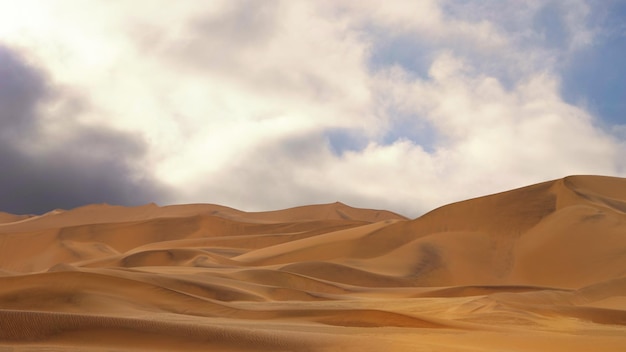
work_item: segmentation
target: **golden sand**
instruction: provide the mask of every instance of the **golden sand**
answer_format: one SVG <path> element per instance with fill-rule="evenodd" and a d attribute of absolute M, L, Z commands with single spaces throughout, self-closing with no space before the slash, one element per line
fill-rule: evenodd
<path fill-rule="evenodd" d="M 67 211 L 58 210 L 39 216 L 22 216 L 0 213 L 0 351 L 39 351 L 62 350 L 87 351 L 147 350 L 296 351 L 626 351 L 626 179 L 595 176 L 574 176 L 452 204 L 411 220 L 388 211 L 353 208 L 340 203 L 307 206 L 277 211 L 250 213 L 215 205 L 200 204 L 159 207 L 153 204 L 131 208 L 106 205 L 91 205 Z"/>

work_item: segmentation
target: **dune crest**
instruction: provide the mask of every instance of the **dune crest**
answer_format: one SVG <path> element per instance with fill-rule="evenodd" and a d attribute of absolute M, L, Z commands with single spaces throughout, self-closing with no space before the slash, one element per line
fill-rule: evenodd
<path fill-rule="evenodd" d="M 326 351 L 411 351 L 418 350 L 545 351 L 626 350 L 626 179 L 600 176 L 572 176 L 444 206 L 411 220 L 390 211 L 354 208 L 339 202 L 260 212 L 248 212 L 213 204 L 125 207 L 103 204 L 54 211 L 38 216 L 0 213 L 0 348 L 76 350 L 121 350 Z"/>

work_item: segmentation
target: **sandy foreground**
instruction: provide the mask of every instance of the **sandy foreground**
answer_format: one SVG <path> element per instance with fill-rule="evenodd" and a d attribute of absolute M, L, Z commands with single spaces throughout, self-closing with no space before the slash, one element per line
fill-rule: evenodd
<path fill-rule="evenodd" d="M 352 208 L 340 203 L 307 206 L 278 211 L 250 213 L 215 205 L 140 206 L 131 208 L 105 205 L 92 205 L 71 210 L 57 210 L 37 217 L 0 213 L 0 351 L 116 351 L 121 350 L 252 351 L 626 351 L 626 179 L 595 176 L 574 176 L 445 206 L 413 220 L 385 211 Z"/>

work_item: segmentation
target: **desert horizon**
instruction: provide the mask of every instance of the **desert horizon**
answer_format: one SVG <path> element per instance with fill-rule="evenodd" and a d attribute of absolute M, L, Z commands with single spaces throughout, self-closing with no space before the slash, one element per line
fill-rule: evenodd
<path fill-rule="evenodd" d="M 35 216 L 0 213 L 0 350 L 48 351 L 53 350 L 94 351 L 151 350 L 294 351 L 614 351 L 626 349 L 626 178 L 584 175 L 563 178 L 441 206 L 413 220 L 386 210 L 355 208 L 339 202 L 260 212 L 247 212 L 219 205 L 195 204 L 127 207 L 103 204 L 89 205 L 67 210 L 58 209 Z"/>
<path fill-rule="evenodd" d="M 342 0 L 335 1 L 163 0 L 0 0 L 0 352 L 19 351 L 344 351 L 492 351 L 626 351 L 626 78 L 626 1 Z"/>

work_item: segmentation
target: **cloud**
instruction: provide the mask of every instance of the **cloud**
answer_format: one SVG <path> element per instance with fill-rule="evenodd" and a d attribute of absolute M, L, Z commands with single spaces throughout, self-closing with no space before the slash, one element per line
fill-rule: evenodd
<path fill-rule="evenodd" d="M 379 73 L 377 85 L 393 106 L 403 106 L 405 112 L 413 114 L 415 121 L 426 119 L 437 136 L 430 152 L 417 142 L 403 137 L 391 143 L 370 142 L 365 148 L 336 153 L 323 134 L 309 134 L 270 139 L 242 152 L 237 158 L 221 165 L 221 169 L 212 175 L 193 199 L 200 200 L 204 194 L 244 209 L 256 210 L 297 205 L 305 199 L 310 202 L 331 202 L 338 199 L 369 207 L 384 207 L 413 216 L 450 202 L 574 174 L 589 173 L 614 174 L 620 170 L 621 149 L 619 141 L 596 126 L 594 118 L 581 109 L 563 102 L 559 95 L 558 79 L 546 74 L 537 74 L 508 91 L 494 77 L 471 74 L 465 63 L 449 54 L 443 54 L 432 64 L 430 80 L 422 80 L 405 73 L 398 67 Z"/>
<path fill-rule="evenodd" d="M 620 170 L 621 156 L 619 142 L 598 126 L 597 120 L 582 109 L 563 102 L 559 94 L 559 82 L 557 78 L 545 73 L 536 74 L 508 90 L 494 77 L 472 74 L 463 69 L 464 64 L 448 54 L 443 54 L 433 64 L 431 71 L 431 80 L 412 79 L 397 68 L 381 76 L 381 86 L 396 88 L 387 90 L 394 105 L 400 105 L 429 121 L 438 136 L 433 153 L 429 153 L 427 159 L 436 166 L 433 170 L 441 170 L 434 184 L 440 183 L 434 190 L 452 190 L 454 195 L 477 196 L 488 186 L 494 191 L 569 174 L 588 173 L 613 174 Z"/>
<path fill-rule="evenodd" d="M 68 177 L 63 170 L 73 170 L 73 181 L 85 196 L 73 202 L 97 202 L 104 195 L 113 195 L 110 202 L 212 202 L 254 211 L 337 200 L 358 206 L 389 209 L 413 216 L 445 203 L 576 173 L 625 175 L 623 130 L 579 99 L 580 92 L 564 99 L 569 87 L 582 84 L 568 67 L 577 65 L 601 32 L 595 8 L 584 1 L 557 2 L 407 1 L 352 1 L 330 2 L 274 1 L 260 3 L 252 1 L 184 1 L 80 2 L 41 3 L 33 21 L 14 21 L 24 1 L 0 10 L 0 33 L 34 63 L 29 66 L 19 57 L 25 81 L 11 83 L 13 109 L 25 116 L 18 124 L 14 118 L 2 138 L 7 158 L 25 180 L 41 180 L 46 171 L 59 180 Z M 93 184 L 109 185 L 106 192 L 87 192 Z M 62 206 L 50 201 L 40 208 Z"/>
<path fill-rule="evenodd" d="M 39 101 L 45 97 L 46 93 L 45 78 L 35 70 L 19 60 L 11 51 L 4 47 L 0 46 L 0 76 L 2 80 L 0 87 L 0 106 L 2 109 L 0 112 L 2 127 L 0 131 L 0 135 L 2 139 L 7 141 L 16 140 L 21 137 L 34 127 L 36 120 L 36 115 Z"/>
<path fill-rule="evenodd" d="M 139 168 L 145 153 L 145 145 L 136 136 L 100 126 L 83 124 L 76 120 L 80 116 L 58 116 L 60 112 L 64 114 L 80 114 L 75 110 L 80 104 L 74 104 L 51 84 L 42 71 L 26 63 L 24 57 L 6 46 L 0 46 L 0 123 L 3 129 L 0 138 L 0 210 L 17 213 L 41 213 L 56 208 L 69 208 L 96 202 L 132 205 L 141 204 L 165 197 L 167 191 Z M 46 109 L 56 104 L 57 109 L 55 114 Z M 57 105 L 71 104 L 62 108 Z"/>

